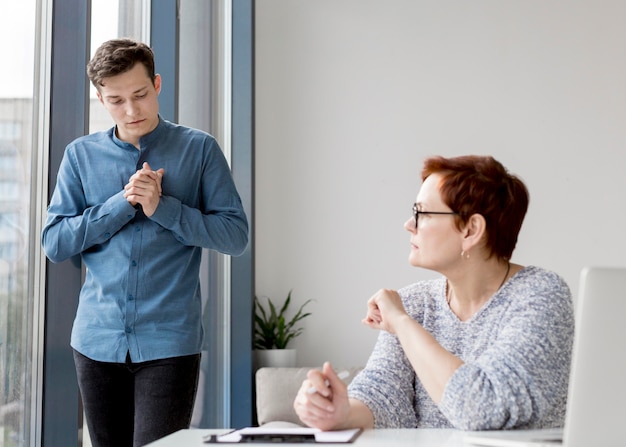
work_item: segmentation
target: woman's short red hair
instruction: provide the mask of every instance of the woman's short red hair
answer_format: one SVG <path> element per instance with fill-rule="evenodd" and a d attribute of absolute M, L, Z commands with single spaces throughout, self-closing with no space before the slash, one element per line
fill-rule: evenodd
<path fill-rule="evenodd" d="M 491 156 L 470 155 L 448 158 L 437 156 L 426 159 L 422 171 L 422 180 L 435 173 L 441 175 L 440 192 L 443 200 L 456 214 L 456 225 L 460 230 L 473 214 L 481 214 L 486 222 L 486 246 L 490 253 L 490 257 L 494 255 L 501 259 L 509 260 L 515 248 L 520 230 L 529 204 L 529 193 L 524 183 L 517 177 L 509 173 L 505 167 Z"/>

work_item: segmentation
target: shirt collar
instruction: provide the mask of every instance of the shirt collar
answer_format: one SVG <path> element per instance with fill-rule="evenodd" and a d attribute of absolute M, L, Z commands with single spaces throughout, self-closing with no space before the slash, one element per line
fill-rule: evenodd
<path fill-rule="evenodd" d="M 159 113 L 158 117 L 159 121 L 155 129 L 143 136 L 139 140 L 139 144 L 142 148 L 154 141 L 158 139 L 161 134 L 166 126 L 165 121 Z M 116 130 L 117 126 L 113 126 L 111 129 L 112 137 L 113 141 L 120 147 L 131 147 L 136 150 L 137 148 L 133 145 L 118 138 Z"/>

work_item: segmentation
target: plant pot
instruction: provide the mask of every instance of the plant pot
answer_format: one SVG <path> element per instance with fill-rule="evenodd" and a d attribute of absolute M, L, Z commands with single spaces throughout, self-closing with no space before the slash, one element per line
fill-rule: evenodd
<path fill-rule="evenodd" d="M 274 349 L 262 350 L 258 349 L 253 351 L 253 365 L 255 370 L 262 367 L 296 367 L 296 349 Z"/>

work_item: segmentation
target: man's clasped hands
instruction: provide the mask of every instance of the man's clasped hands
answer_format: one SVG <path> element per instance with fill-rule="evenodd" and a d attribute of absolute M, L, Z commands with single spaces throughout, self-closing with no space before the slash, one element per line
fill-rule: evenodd
<path fill-rule="evenodd" d="M 148 217 L 152 216 L 156 210 L 162 193 L 162 189 L 161 185 L 164 172 L 163 168 L 154 171 L 150 166 L 148 162 L 144 162 L 141 169 L 131 176 L 128 183 L 124 186 L 124 196 L 133 207 L 140 203 L 144 213 Z"/>

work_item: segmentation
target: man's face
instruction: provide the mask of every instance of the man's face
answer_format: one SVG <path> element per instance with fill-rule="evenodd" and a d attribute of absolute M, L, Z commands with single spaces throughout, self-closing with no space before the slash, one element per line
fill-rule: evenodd
<path fill-rule="evenodd" d="M 150 79 L 143 64 L 137 63 L 132 69 L 124 73 L 104 79 L 97 93 L 98 97 L 111 116 L 117 126 L 117 135 L 121 140 L 132 144 L 139 148 L 139 138 L 154 130 L 158 124 L 158 113 L 159 109 L 158 98 L 161 87 L 161 78 L 157 74 L 154 83 Z"/>

